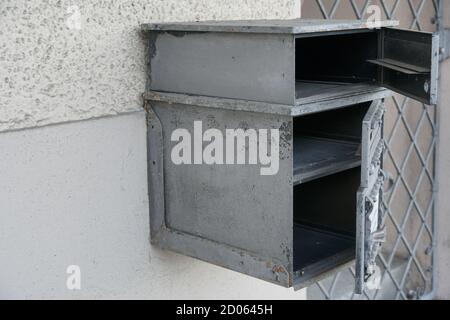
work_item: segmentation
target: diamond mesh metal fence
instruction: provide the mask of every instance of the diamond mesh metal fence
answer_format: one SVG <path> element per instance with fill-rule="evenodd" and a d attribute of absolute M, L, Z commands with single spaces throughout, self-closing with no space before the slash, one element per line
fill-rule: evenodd
<path fill-rule="evenodd" d="M 425 105 L 400 95 L 395 95 L 385 101 L 388 111 L 386 116 L 385 133 L 386 152 L 384 161 L 385 170 L 391 174 L 392 186 L 386 191 L 383 204 L 386 211 L 387 240 L 378 259 L 382 272 L 381 289 L 366 292 L 362 295 L 353 295 L 354 267 L 343 270 L 307 289 L 308 299 L 421 299 L 433 292 L 434 267 L 433 262 L 435 234 L 434 229 L 436 198 L 436 175 L 435 168 L 438 133 L 438 114 L 436 106 Z M 384 18 L 400 21 L 400 27 L 414 30 L 429 31 L 436 31 L 440 0 L 303 0 L 302 17 L 313 19 L 366 19 L 369 6 L 378 5 Z"/>

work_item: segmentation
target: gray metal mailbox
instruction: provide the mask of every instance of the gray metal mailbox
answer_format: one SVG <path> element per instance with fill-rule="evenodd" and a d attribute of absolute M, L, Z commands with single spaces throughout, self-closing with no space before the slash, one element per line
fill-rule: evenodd
<path fill-rule="evenodd" d="M 371 29 L 362 21 L 285 20 L 281 21 L 243 21 L 148 24 L 142 26 L 148 37 L 148 86 L 144 96 L 148 119 L 148 159 L 151 239 L 153 244 L 287 287 L 301 288 L 356 260 L 356 292 L 361 293 L 364 287 L 376 287 L 379 271 L 375 260 L 385 236 L 382 203 L 384 176 L 382 163 L 384 147 L 383 138 L 384 98 L 394 90 L 425 103 L 435 103 L 437 96 L 438 38 L 431 34 L 392 29 L 396 22 L 381 21 L 378 29 Z M 265 154 L 277 155 L 277 166 L 261 160 Z M 212 144 L 215 148 L 209 161 L 201 158 Z M 230 135 L 234 131 L 243 135 L 243 139 Z M 174 160 L 174 153 L 183 160 Z M 259 164 L 254 152 L 261 157 Z M 180 148 L 181 141 L 187 148 Z"/>

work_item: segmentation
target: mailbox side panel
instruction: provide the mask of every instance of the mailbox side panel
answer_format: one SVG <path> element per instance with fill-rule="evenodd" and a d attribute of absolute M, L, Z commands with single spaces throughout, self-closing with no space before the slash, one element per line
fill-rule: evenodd
<path fill-rule="evenodd" d="M 150 207 L 161 212 L 151 212 L 151 222 L 159 225 L 151 227 L 153 242 L 164 248 L 172 250 L 288 287 L 292 285 L 293 202 L 292 198 L 292 117 L 199 107 L 190 105 L 170 104 L 163 102 L 150 102 L 151 109 L 162 129 L 162 148 L 155 147 L 153 140 L 158 140 L 160 135 L 151 132 L 156 126 L 149 121 L 149 179 L 162 176 L 156 172 L 162 170 L 157 161 L 162 161 L 164 204 Z M 194 150 L 199 136 L 194 137 L 194 122 L 201 123 L 203 133 L 209 129 L 215 129 L 223 133 L 223 159 L 226 160 L 226 129 L 254 129 L 258 134 L 260 129 L 279 130 L 279 169 L 275 175 L 261 175 L 262 164 L 248 164 L 248 157 L 245 164 L 194 164 Z M 175 164 L 172 157 L 172 150 L 181 140 L 171 141 L 172 133 L 178 129 L 183 129 L 191 134 L 191 164 Z M 155 154 L 162 149 L 163 156 L 153 164 L 152 146 Z M 209 142 L 200 142 L 204 148 Z M 247 140 L 246 149 L 250 148 Z M 149 186 L 156 185 L 150 181 Z"/>
<path fill-rule="evenodd" d="M 295 104 L 295 51 L 293 35 L 271 34 L 223 33 L 200 32 L 152 32 L 150 39 L 150 73 L 149 90 L 161 91 L 267 102 L 285 104 Z"/>

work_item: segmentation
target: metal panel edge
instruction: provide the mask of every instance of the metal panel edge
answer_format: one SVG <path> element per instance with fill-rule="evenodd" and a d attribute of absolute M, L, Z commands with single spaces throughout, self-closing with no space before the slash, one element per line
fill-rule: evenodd
<path fill-rule="evenodd" d="M 369 25 L 365 21 L 357 20 L 331 20 L 327 21 L 310 19 L 288 19 L 284 20 L 239 20 L 217 21 L 202 21 L 186 22 L 164 23 L 147 23 L 141 24 L 141 31 L 146 32 L 158 31 L 163 32 L 179 31 L 186 32 L 209 32 L 232 33 L 255 33 L 278 34 L 294 34 L 315 33 L 363 29 L 369 29 Z M 379 21 L 380 27 L 394 27 L 399 25 L 399 21 L 395 20 L 384 20 Z"/>
<path fill-rule="evenodd" d="M 440 41 L 440 37 L 439 33 L 434 33 L 432 37 L 432 59 L 431 72 L 430 95 L 430 102 L 432 105 L 436 105 L 438 100 L 439 80 L 439 63 Z"/>
<path fill-rule="evenodd" d="M 176 103 L 188 105 L 194 105 L 202 107 L 231 110 L 234 111 L 241 111 L 280 115 L 287 116 L 291 115 L 291 110 L 294 106 L 287 105 L 245 100 L 194 95 L 190 95 L 178 93 L 164 92 L 155 91 L 149 90 L 144 95 L 144 99 L 160 102 L 166 102 L 169 104 Z"/>
<path fill-rule="evenodd" d="M 378 87 L 368 91 L 363 91 L 350 95 L 337 98 L 326 99 L 319 101 L 314 101 L 303 104 L 293 105 L 275 104 L 255 101 L 221 98 L 193 95 L 189 95 L 177 93 L 162 92 L 149 90 L 144 95 L 144 99 L 151 101 L 183 104 L 236 111 L 252 112 L 295 117 L 345 107 L 349 105 L 381 99 L 385 98 L 392 95 L 392 91 L 382 87 Z"/>
<path fill-rule="evenodd" d="M 288 288 L 292 287 L 292 277 L 288 266 L 283 265 L 283 263 L 271 258 L 261 257 L 247 251 L 186 233 L 170 229 L 163 227 L 158 240 L 158 248 L 166 249 L 223 267 L 227 269 L 235 271 Z"/>
<path fill-rule="evenodd" d="M 316 102 L 312 102 L 307 104 L 295 106 L 292 110 L 291 115 L 295 117 L 310 114 L 341 108 L 356 104 L 382 99 L 386 98 L 392 95 L 392 91 L 388 89 L 384 88 L 379 88 L 371 92 L 359 93 L 359 94 L 343 97 L 336 99 L 334 98 L 322 101 Z"/>
<path fill-rule="evenodd" d="M 162 124 L 154 111 L 146 100 L 144 107 L 146 111 L 147 123 L 147 159 L 148 181 L 149 212 L 150 222 L 150 235 L 152 243 L 158 243 L 162 231 L 165 226 L 164 216 L 165 216 L 164 190 L 163 145 L 163 141 Z"/>

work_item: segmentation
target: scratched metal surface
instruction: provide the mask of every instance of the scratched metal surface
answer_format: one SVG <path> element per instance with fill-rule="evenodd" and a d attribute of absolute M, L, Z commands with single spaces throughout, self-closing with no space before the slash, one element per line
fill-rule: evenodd
<path fill-rule="evenodd" d="M 151 206 L 150 212 L 152 241 L 160 247 L 169 249 L 288 287 L 292 285 L 293 251 L 292 218 L 292 117 L 284 116 L 209 108 L 183 104 L 171 104 L 161 101 L 152 101 L 149 105 L 149 162 Z M 193 121 L 202 121 L 204 131 L 210 128 L 218 129 L 225 133 L 225 128 L 259 128 L 280 130 L 280 157 L 278 174 L 271 176 L 261 176 L 260 171 L 261 165 L 175 165 L 171 160 L 172 147 L 176 144 L 169 139 L 175 129 L 184 128 L 193 133 Z"/>
<path fill-rule="evenodd" d="M 382 289 L 369 292 L 365 291 L 362 296 L 356 296 L 352 293 L 354 286 L 354 268 L 350 267 L 346 271 L 335 273 L 332 277 L 323 280 L 308 289 L 310 298 L 324 298 L 328 299 L 347 298 L 364 298 L 368 299 L 387 298 L 408 299 L 421 298 L 433 292 L 433 257 L 432 246 L 434 234 L 434 211 L 435 195 L 432 188 L 435 183 L 434 160 L 436 141 L 437 112 L 432 107 L 414 102 L 410 99 L 397 95 L 387 101 L 388 110 L 385 140 L 387 147 L 385 162 L 392 175 L 392 188 L 386 192 L 384 204 L 388 217 L 388 242 L 379 258 L 382 269 Z M 156 240 L 168 248 L 245 273 L 288 286 L 292 284 L 291 267 L 273 261 L 264 266 L 264 261 L 268 262 L 266 252 L 259 257 L 248 251 L 237 248 L 239 241 L 221 233 L 213 234 L 220 229 L 218 225 L 199 236 L 199 231 L 188 221 L 182 221 L 182 208 L 178 207 L 171 219 L 161 223 L 161 232 Z M 418 18 L 422 13 L 434 17 L 438 1 L 421 1 L 419 7 L 408 1 L 409 7 L 402 6 L 398 0 L 392 6 L 386 5 L 386 1 L 350 1 L 351 6 L 347 10 L 340 8 L 344 1 L 317 1 L 305 2 L 306 16 L 314 4 L 318 5 L 317 11 L 309 14 L 329 18 L 335 16 L 356 14 L 357 19 L 363 19 L 365 10 L 369 4 L 380 3 L 387 19 L 395 19 L 397 13 L 404 23 L 404 14 L 412 12 L 411 29 L 422 30 L 423 22 Z M 167 230 L 166 222 L 176 225 L 178 220 L 181 231 Z M 208 238 L 217 236 L 226 245 L 218 245 L 217 241 Z M 256 242 L 249 242 L 250 246 L 254 246 L 252 250 L 258 250 Z M 291 90 L 281 82 L 280 88 Z M 292 254 L 285 257 L 292 262 Z M 159 25 L 148 28 L 159 29 Z M 255 95 L 247 97 L 250 101 Z M 434 27 L 427 26 L 428 31 Z M 272 102 L 280 103 L 278 99 Z M 230 90 L 230 97 L 234 96 Z M 292 101 L 290 96 L 288 104 Z"/>
<path fill-rule="evenodd" d="M 318 19 L 289 19 L 287 20 L 246 20 L 224 21 L 205 21 L 181 23 L 155 23 L 142 25 L 142 30 L 147 31 L 167 31 L 212 32 L 226 32 L 259 33 L 299 34 L 306 33 L 325 32 L 349 30 L 362 29 L 368 28 L 366 21 L 350 20 L 331 20 L 325 21 Z M 380 21 L 380 27 L 396 26 L 398 22 L 387 20 L 385 21 Z"/>

